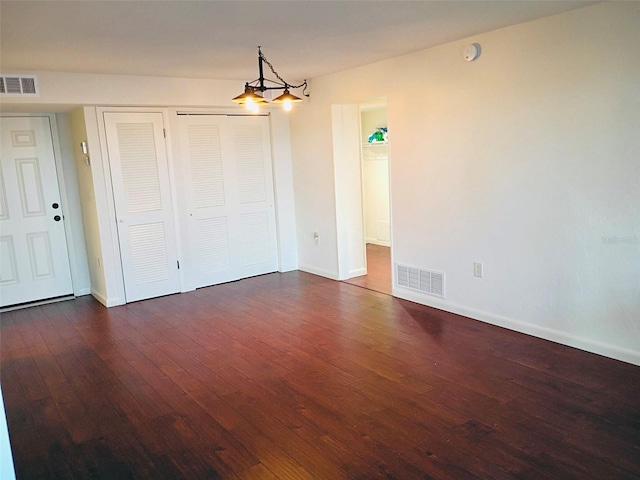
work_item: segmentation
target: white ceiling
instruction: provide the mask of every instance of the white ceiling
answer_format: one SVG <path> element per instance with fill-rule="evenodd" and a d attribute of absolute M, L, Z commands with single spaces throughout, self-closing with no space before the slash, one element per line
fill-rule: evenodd
<path fill-rule="evenodd" d="M 261 45 L 265 54 L 282 76 L 291 83 L 404 54 L 500 28 L 596 3 L 586 1 L 544 0 L 404 1 L 400 0 L 376 1 L 361 0 L 343 1 L 274 1 L 270 0 L 192 1 L 185 0 L 151 1 L 22 1 L 2 0 L 0 4 L 0 68 L 3 73 L 28 73 L 34 71 L 82 72 L 204 78 L 252 80 L 257 77 L 257 46 Z"/>

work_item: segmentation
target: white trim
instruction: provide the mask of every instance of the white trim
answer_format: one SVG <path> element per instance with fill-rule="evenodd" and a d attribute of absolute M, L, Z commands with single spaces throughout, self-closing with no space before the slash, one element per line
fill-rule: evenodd
<path fill-rule="evenodd" d="M 640 366 L 640 351 L 623 348 L 570 334 L 546 327 L 536 325 L 526 322 L 477 310 L 447 302 L 399 287 L 394 284 L 392 291 L 393 296 L 438 309 L 504 328 L 589 352 Z"/>
<path fill-rule="evenodd" d="M 31 307 L 51 304 L 71 300 L 73 300 L 77 297 L 73 294 L 57 297 L 44 299 L 10 306 L 1 308 L 0 313 L 4 313 L 22 309 Z"/>
<path fill-rule="evenodd" d="M 161 113 L 163 118 L 163 128 L 167 129 L 169 126 L 167 123 L 167 115 L 168 109 L 164 107 L 111 107 L 97 106 L 95 110 L 100 141 L 100 146 L 102 157 L 102 166 L 108 211 L 108 221 L 110 225 L 110 229 L 111 242 L 114 258 L 114 271 L 116 278 L 118 294 L 116 298 L 112 298 L 107 306 L 112 306 L 113 302 L 122 302 L 114 305 L 120 305 L 127 302 L 120 299 L 126 299 L 123 271 L 121 261 L 121 256 L 119 239 L 116 221 L 116 215 L 111 170 L 106 135 L 105 118 L 104 113 Z M 165 137 L 165 147 L 168 163 L 171 163 L 172 159 L 170 147 L 167 143 Z M 171 185 L 172 207 L 175 209 L 175 185 Z M 180 275 L 180 284 L 182 285 L 182 276 Z M 175 221 L 175 211 L 174 212 L 174 223 Z M 175 179 L 170 178 L 170 182 Z"/>
<path fill-rule="evenodd" d="M 364 217 L 361 150 L 360 145 L 361 125 L 361 115 L 359 104 L 355 103 L 331 104 L 331 124 L 333 179 L 334 188 L 333 199 L 335 214 L 336 236 L 336 245 L 338 265 L 338 275 L 340 280 L 351 278 L 352 265 L 356 265 L 357 269 L 366 268 L 365 224 Z M 359 195 L 353 195 L 354 191 Z M 357 168 L 357 179 L 355 172 Z"/>
<path fill-rule="evenodd" d="M 69 203 L 67 195 L 67 188 L 64 176 L 62 155 L 60 145 L 60 140 L 56 116 L 54 113 L 3 113 L 0 116 L 0 118 L 43 118 L 45 117 L 49 119 L 49 135 L 51 136 L 55 170 L 56 170 L 56 179 L 60 196 L 61 209 L 64 221 L 63 225 L 65 233 L 66 247 L 72 286 L 73 296 L 80 296 L 85 289 L 81 289 L 79 285 L 79 272 L 77 256 L 75 255 L 76 248 L 73 241 L 73 234 L 72 225 L 79 221 L 79 227 L 82 228 L 82 219 L 76 219 L 70 212 Z"/>
<path fill-rule="evenodd" d="M 92 288 L 91 289 L 91 295 L 103 305 L 106 307 L 109 307 L 107 298 L 97 291 Z"/>
<path fill-rule="evenodd" d="M 269 113 L 269 130 L 271 150 L 271 159 L 273 194 L 276 228 L 276 245 L 278 257 L 278 271 L 282 273 L 298 269 L 298 252 L 296 231 L 295 210 L 292 177 L 292 161 L 290 139 L 290 126 L 288 116 Z M 278 138 L 275 136 L 276 132 L 283 129 L 284 126 L 287 131 L 287 142 L 278 142 Z M 285 212 L 287 210 L 284 205 L 289 206 L 288 217 Z M 287 197 L 291 202 L 291 206 L 287 205 Z M 284 182 L 283 179 L 289 179 L 289 182 Z M 288 229 L 290 236 L 285 235 Z"/>
<path fill-rule="evenodd" d="M 103 112 L 98 107 L 88 107 L 91 111 L 91 129 L 95 128 L 99 142 L 98 148 L 100 152 L 99 163 L 95 155 L 91 155 L 91 141 L 89 141 L 90 149 L 89 153 L 92 159 L 92 170 L 93 186 L 96 199 L 97 219 L 100 232 L 102 267 L 104 274 L 105 287 L 107 299 L 101 295 L 98 300 L 106 306 L 112 306 L 108 304 L 125 297 L 124 282 L 116 220 L 112 183 Z M 112 295 L 110 291 L 114 286 L 117 291 L 116 297 L 109 302 L 108 298 Z M 94 132 L 89 133 L 89 120 L 85 114 L 85 121 L 88 137 Z M 103 241 L 103 236 L 109 236 L 108 245 Z M 104 202 L 108 212 L 106 216 L 101 202 Z M 112 274 L 115 278 L 114 282 L 109 278 Z"/>
<path fill-rule="evenodd" d="M 295 266 L 286 267 L 286 270 L 283 266 L 281 270 L 279 267 L 278 272 L 281 273 L 285 273 L 293 271 L 299 270 L 298 266 L 297 265 Z"/>
<path fill-rule="evenodd" d="M 61 199 L 63 219 L 67 245 L 67 249 L 74 295 L 78 296 L 80 291 L 78 262 L 76 254 L 76 246 L 73 239 L 73 235 L 72 224 L 75 224 L 77 220 L 71 212 L 70 205 L 67 194 L 66 182 L 64 176 L 62 155 L 61 152 L 59 132 L 55 114 L 42 114 L 50 119 L 50 123 L 53 146 L 55 163 Z M 80 226 L 82 229 L 82 221 L 80 218 Z"/>
<path fill-rule="evenodd" d="M 368 237 L 365 239 L 365 243 L 388 247 L 390 247 L 391 243 L 390 241 L 386 241 L 380 240 L 373 238 L 368 238 Z"/>
<path fill-rule="evenodd" d="M 348 273 L 349 276 L 348 279 L 355 277 L 366 275 L 367 275 L 367 268 L 365 267 L 366 268 L 362 268 L 351 270 Z"/>
<path fill-rule="evenodd" d="M 308 265 L 299 265 L 298 270 L 308 273 L 320 276 L 334 280 L 339 281 L 339 277 L 338 273 Z"/>
<path fill-rule="evenodd" d="M 114 251 L 116 263 L 116 271 L 122 292 L 121 296 L 127 302 L 149 297 L 150 292 L 154 292 L 152 296 L 158 296 L 157 292 L 151 286 L 146 290 L 141 287 L 127 289 L 124 277 L 125 271 L 123 263 L 120 224 L 116 221 L 118 217 L 115 202 L 116 196 L 114 182 L 113 170 L 119 170 L 119 162 L 112 162 L 109 140 L 107 134 L 107 119 L 106 114 L 124 116 L 128 118 L 131 116 L 150 115 L 162 123 L 153 127 L 162 130 L 156 140 L 162 144 L 158 149 L 163 149 L 167 164 L 167 168 L 169 203 L 171 210 L 171 221 L 174 231 L 169 233 L 170 241 L 166 242 L 169 246 L 173 242 L 173 248 L 167 246 L 170 257 L 179 262 L 181 258 L 178 249 L 177 236 L 178 228 L 176 222 L 176 203 L 175 178 L 172 178 L 170 167 L 172 160 L 170 146 L 167 142 L 167 108 L 141 108 L 119 107 L 111 108 L 97 107 L 101 144 L 103 148 L 103 166 L 108 195 L 109 219 L 115 227 L 111 229 L 112 245 Z M 172 277 L 164 283 L 171 291 L 164 290 L 162 294 L 176 293 L 182 291 L 182 276 L 179 269 L 177 278 Z M 160 117 L 156 118 L 159 113 Z"/>
<path fill-rule="evenodd" d="M 192 286 L 188 286 L 185 277 L 185 267 L 186 263 L 183 255 L 182 240 L 181 242 L 180 211 L 178 201 L 178 180 L 182 181 L 181 175 L 176 175 L 175 159 L 180 157 L 174 155 L 174 147 L 171 140 L 172 138 L 171 128 L 173 124 L 170 120 L 176 116 L 171 114 L 168 108 L 161 109 L 163 121 L 164 142 L 167 158 L 171 200 L 174 231 L 175 232 L 176 252 L 177 260 L 180 266 L 178 270 L 180 289 L 181 293 L 193 290 Z"/>
<path fill-rule="evenodd" d="M 183 230 L 179 225 L 182 215 L 187 213 L 185 201 L 185 183 L 183 171 L 183 167 L 174 164 L 174 160 L 181 158 L 178 118 L 179 110 L 175 108 L 170 108 L 166 110 L 165 126 L 167 134 L 165 139 L 167 147 L 170 176 L 170 180 L 172 187 L 172 203 L 174 210 L 174 222 L 176 234 L 176 244 L 178 251 L 178 259 L 180 263 L 179 275 L 181 288 L 180 292 L 184 293 L 195 290 L 197 287 L 190 277 L 185 272 L 189 269 L 191 262 L 188 251 L 183 249 Z M 184 114 L 187 115 L 195 114 L 194 110 Z M 171 141 L 174 134 L 177 138 Z M 209 112 L 209 115 L 216 115 L 216 114 Z"/>
<path fill-rule="evenodd" d="M 126 303 L 121 297 L 112 298 L 108 299 L 98 292 L 92 289 L 91 290 L 91 295 L 98 301 L 106 307 L 110 307 L 122 305 Z"/>
<path fill-rule="evenodd" d="M 189 108 L 169 108 L 170 112 L 179 115 L 209 115 L 232 116 L 270 116 L 271 112 L 268 110 L 255 114 L 248 112 L 245 110 L 238 111 L 237 108 L 231 107 L 191 107 Z"/>
<path fill-rule="evenodd" d="M 7 480 L 14 480 L 16 479 L 13 459 L 12 454 L 4 405 L 2 391 L 0 387 L 0 478 Z"/>

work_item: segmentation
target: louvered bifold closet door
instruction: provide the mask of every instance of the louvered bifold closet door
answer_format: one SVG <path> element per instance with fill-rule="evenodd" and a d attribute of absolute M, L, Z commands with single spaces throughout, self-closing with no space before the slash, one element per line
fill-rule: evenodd
<path fill-rule="evenodd" d="M 128 302 L 174 293 L 180 291 L 180 280 L 178 272 L 176 238 L 174 223 L 168 162 L 163 131 L 163 118 L 161 113 L 106 113 L 104 115 L 107 144 L 110 164 L 126 298 Z"/>
<path fill-rule="evenodd" d="M 185 193 L 186 215 L 188 228 L 184 240 L 189 261 L 185 276 L 189 285 L 197 288 L 270 272 L 277 271 L 277 253 L 269 123 L 268 117 L 255 117 L 215 115 L 178 115 L 178 122 Z"/>

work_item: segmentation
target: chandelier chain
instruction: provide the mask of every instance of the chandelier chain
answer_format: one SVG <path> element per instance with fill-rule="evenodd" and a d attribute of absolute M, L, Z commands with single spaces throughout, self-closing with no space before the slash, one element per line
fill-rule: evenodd
<path fill-rule="evenodd" d="M 277 72 L 274 68 L 272 64 L 270 63 L 262 52 L 259 46 L 259 54 L 261 58 L 269 67 L 271 71 L 285 86 L 285 88 L 290 88 L 294 89 L 304 87 L 308 86 L 306 80 L 302 83 L 299 85 L 292 85 L 287 83 Z"/>

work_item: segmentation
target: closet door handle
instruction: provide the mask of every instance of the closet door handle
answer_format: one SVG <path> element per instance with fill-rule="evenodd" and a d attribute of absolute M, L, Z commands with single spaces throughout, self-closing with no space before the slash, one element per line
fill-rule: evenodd
<path fill-rule="evenodd" d="M 57 215 L 55 215 L 54 218 L 55 221 L 57 222 L 61 220 L 61 216 Z"/>

